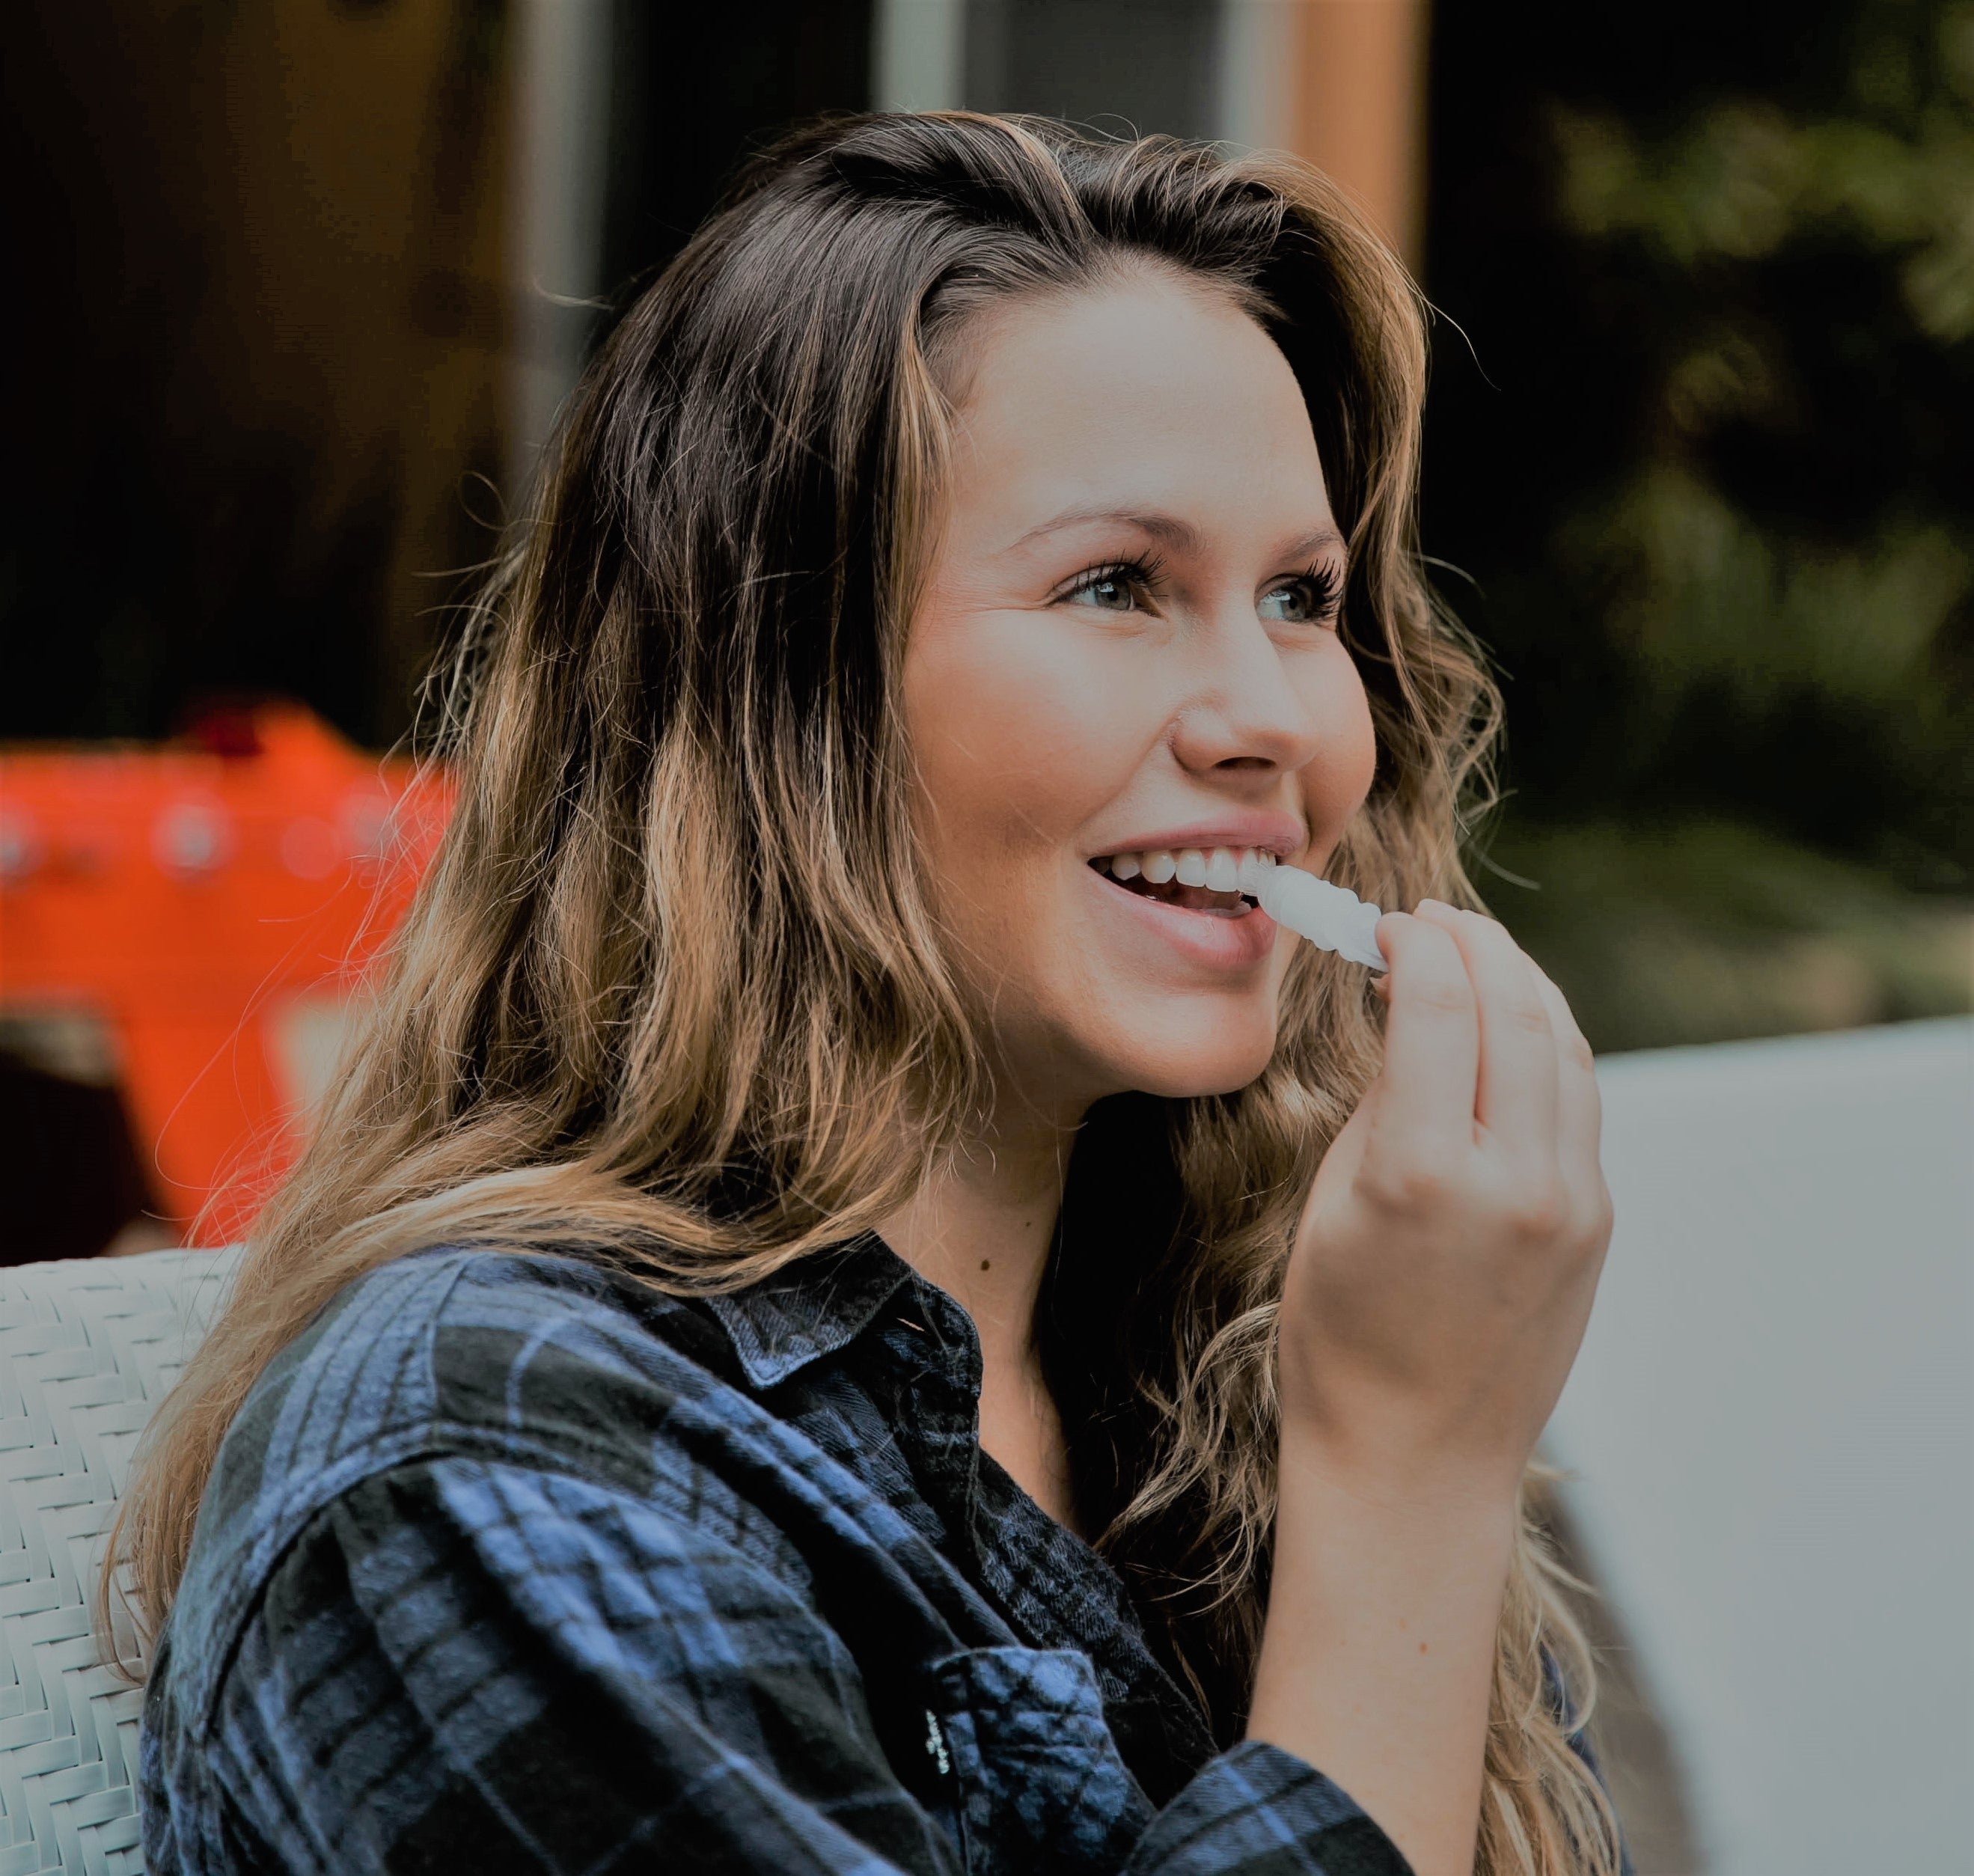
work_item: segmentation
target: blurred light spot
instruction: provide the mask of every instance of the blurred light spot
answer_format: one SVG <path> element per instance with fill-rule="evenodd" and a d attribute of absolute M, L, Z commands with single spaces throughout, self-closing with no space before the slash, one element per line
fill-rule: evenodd
<path fill-rule="evenodd" d="M 223 864 L 231 852 L 233 841 L 231 825 L 225 812 L 215 805 L 182 800 L 165 810 L 154 825 L 152 839 L 153 855 L 164 870 L 184 877 L 212 872 Z"/>
<path fill-rule="evenodd" d="M 11 881 L 24 876 L 39 865 L 43 858 L 43 848 L 38 827 L 31 816 L 18 811 L 0 812 L 0 881 Z"/>

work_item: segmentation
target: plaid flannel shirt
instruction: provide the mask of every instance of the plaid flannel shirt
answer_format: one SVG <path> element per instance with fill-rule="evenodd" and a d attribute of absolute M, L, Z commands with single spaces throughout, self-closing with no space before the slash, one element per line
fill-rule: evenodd
<path fill-rule="evenodd" d="M 1380 1830 L 1319 1770 L 1271 1744 L 1216 1748 L 1196 1709 L 1150 1652 L 1120 1580 L 1090 1548 L 1044 1514 L 978 1446 L 979 1345 L 966 1314 L 872 1235 L 779 1278 L 710 1301 L 666 1299 L 576 1259 L 442 1247 L 385 1265 L 346 1288 L 265 1372 L 227 1436 L 145 1696 L 139 1767 L 144 1850 L 152 1876 L 270 1871 L 601 1872 L 651 1868 L 818 1876 L 1133 1871 L 1144 1876 L 1393 1876 L 1408 1867 Z"/>

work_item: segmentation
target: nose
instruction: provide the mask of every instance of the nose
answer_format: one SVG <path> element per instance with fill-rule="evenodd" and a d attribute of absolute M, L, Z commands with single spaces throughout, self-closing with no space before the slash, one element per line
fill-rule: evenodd
<path fill-rule="evenodd" d="M 1319 724 L 1307 695 L 1309 674 L 1302 673 L 1300 684 L 1263 622 L 1248 605 L 1241 612 L 1228 610 L 1194 636 L 1188 694 L 1175 717 L 1170 746 L 1182 765 L 1194 772 L 1251 771 L 1271 774 L 1299 770 L 1313 759 L 1319 746 Z"/>

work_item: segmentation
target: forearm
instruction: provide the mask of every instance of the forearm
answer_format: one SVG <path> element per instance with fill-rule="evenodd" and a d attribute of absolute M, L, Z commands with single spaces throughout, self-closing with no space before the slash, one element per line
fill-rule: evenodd
<path fill-rule="evenodd" d="M 1518 1515 L 1513 1494 L 1452 1478 L 1388 1491 L 1357 1489 L 1345 1470 L 1291 1435 L 1284 1442 L 1273 1580 L 1248 1735 L 1297 1753 L 1347 1792 L 1389 1835 L 1421 1876 L 1469 1876 L 1472 1868 L 1497 1625 Z"/>

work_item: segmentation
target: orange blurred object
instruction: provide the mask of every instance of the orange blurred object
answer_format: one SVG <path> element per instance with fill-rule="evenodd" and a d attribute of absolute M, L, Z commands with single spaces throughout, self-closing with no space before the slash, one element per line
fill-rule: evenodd
<path fill-rule="evenodd" d="M 451 810 L 450 789 L 403 760 L 366 756 L 301 706 L 276 703 L 210 713 L 185 740 L 150 746 L 16 746 L 0 753 L 0 1009 L 9 1019 L 85 1016 L 107 1027 L 118 1077 L 163 1212 L 182 1228 L 211 1204 L 202 1235 L 210 1243 L 236 1238 L 299 1146 L 305 1095 L 277 1031 L 300 1003 L 346 997 L 402 917 Z"/>

